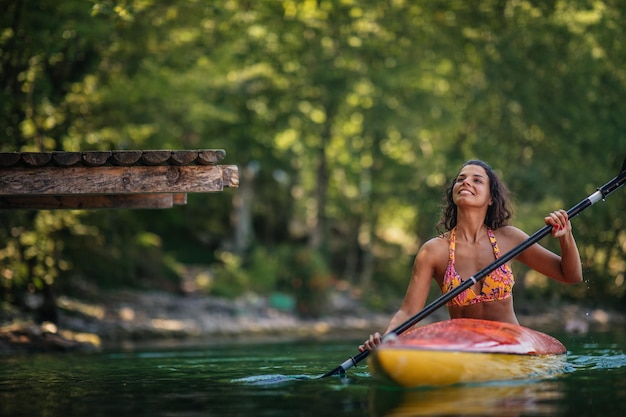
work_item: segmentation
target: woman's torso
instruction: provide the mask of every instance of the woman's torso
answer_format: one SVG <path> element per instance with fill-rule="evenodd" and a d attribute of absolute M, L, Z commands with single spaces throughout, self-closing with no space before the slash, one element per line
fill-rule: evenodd
<path fill-rule="evenodd" d="M 449 291 L 451 286 L 449 277 L 445 279 L 446 273 L 450 274 L 450 256 L 454 256 L 453 265 L 453 272 L 457 273 L 459 279 L 466 279 L 478 272 L 495 261 L 498 248 L 502 255 L 515 246 L 515 245 L 505 227 L 492 231 L 495 242 L 490 239 L 486 231 L 484 236 L 475 242 L 469 242 L 465 241 L 457 235 L 453 246 L 454 251 L 451 255 L 450 246 L 451 231 L 437 239 L 438 255 L 434 270 L 434 278 L 443 293 Z M 517 323 L 510 294 L 510 290 L 514 281 L 511 273 L 511 282 L 497 290 L 497 296 L 491 297 L 483 295 L 483 287 L 486 283 L 491 286 L 499 286 L 498 282 L 490 282 L 491 277 L 487 277 L 470 287 L 471 293 L 466 292 L 462 298 L 473 299 L 473 302 L 463 305 L 457 305 L 462 302 L 451 303 L 447 305 L 451 318 L 479 318 Z M 501 276 L 495 279 L 507 281 L 506 271 L 499 271 Z M 510 266 L 506 264 L 506 268 L 510 273 Z M 489 292 L 489 287 L 484 289 Z"/>

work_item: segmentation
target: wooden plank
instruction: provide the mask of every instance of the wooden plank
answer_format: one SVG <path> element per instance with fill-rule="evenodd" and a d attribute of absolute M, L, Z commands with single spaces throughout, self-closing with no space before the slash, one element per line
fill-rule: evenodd
<path fill-rule="evenodd" d="M 181 205 L 186 203 L 186 199 L 181 201 L 180 196 L 186 194 L 128 194 L 126 195 L 87 195 L 65 196 L 14 196 L 0 197 L 0 209 L 40 209 L 44 210 L 61 209 L 108 209 L 112 208 L 119 209 L 155 209 L 172 208 L 174 204 Z"/>
<path fill-rule="evenodd" d="M 101 166 L 107 163 L 108 159 L 111 157 L 112 153 L 111 151 L 86 151 L 82 153 L 82 159 L 84 164 L 88 166 Z"/>
<path fill-rule="evenodd" d="M 239 184 L 239 173 L 237 165 L 221 165 L 223 168 L 224 187 L 234 188 L 238 188 Z"/>
<path fill-rule="evenodd" d="M 36 167 L 44 166 L 50 162 L 52 157 L 52 153 L 32 152 L 22 152 L 21 157 L 22 161 L 29 166 Z"/>
<path fill-rule="evenodd" d="M 52 159 L 55 164 L 59 166 L 66 167 L 72 166 L 80 163 L 82 158 L 82 152 L 52 152 Z"/>
<path fill-rule="evenodd" d="M 182 150 L 180 151 L 172 151 L 171 154 L 170 161 L 175 165 L 186 165 L 190 164 L 195 161 L 198 157 L 198 151 L 192 151 Z"/>
<path fill-rule="evenodd" d="M 226 152 L 220 148 L 216 150 L 200 150 L 198 153 L 198 157 L 197 161 L 199 164 L 208 165 L 217 163 L 225 158 Z"/>
<path fill-rule="evenodd" d="M 177 193 L 173 194 L 173 204 L 176 205 L 186 205 L 187 203 L 187 194 L 185 193 Z"/>
<path fill-rule="evenodd" d="M 21 155 L 21 153 L 17 152 L 0 152 L 0 167 L 7 167 L 12 166 L 16 164 L 20 161 Z"/>
<path fill-rule="evenodd" d="M 164 164 L 168 161 L 171 155 L 171 151 L 165 150 L 157 150 L 155 151 L 144 151 L 142 154 L 142 162 L 146 165 L 152 166 Z"/>
<path fill-rule="evenodd" d="M 129 166 L 134 164 L 138 162 L 141 158 L 143 152 L 138 150 L 129 150 L 127 151 L 112 151 L 112 156 L 111 161 L 112 159 L 113 164 L 123 166 Z"/>
<path fill-rule="evenodd" d="M 52 166 L 35 169 L 22 167 L 0 168 L 0 196 L 31 195 L 126 194 L 149 193 L 170 193 L 215 192 L 222 191 L 225 186 L 236 188 L 239 182 L 237 166 L 231 165 L 191 165 L 189 166 L 133 166 L 126 167 L 112 166 L 103 166 L 96 168 L 80 166 L 61 168 Z"/>

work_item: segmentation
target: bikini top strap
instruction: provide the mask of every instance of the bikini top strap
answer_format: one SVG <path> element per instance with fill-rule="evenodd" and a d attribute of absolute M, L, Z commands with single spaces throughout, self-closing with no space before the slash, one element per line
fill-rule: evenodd
<path fill-rule="evenodd" d="M 455 229 L 457 228 L 453 228 L 450 232 L 449 243 L 449 264 L 454 265 L 455 259 Z"/>
<path fill-rule="evenodd" d="M 500 259 L 501 254 L 496 241 L 495 235 L 491 229 L 487 227 L 487 233 L 493 249 L 494 254 L 496 259 Z"/>

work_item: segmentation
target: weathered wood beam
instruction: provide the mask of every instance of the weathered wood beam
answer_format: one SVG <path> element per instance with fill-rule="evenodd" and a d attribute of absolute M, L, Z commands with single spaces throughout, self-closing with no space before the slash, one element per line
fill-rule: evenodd
<path fill-rule="evenodd" d="M 186 205 L 187 203 L 187 194 L 185 193 L 175 193 L 177 194 L 173 194 L 173 204 L 176 205 Z"/>
<path fill-rule="evenodd" d="M 239 181 L 237 165 L 170 165 L 168 166 L 100 166 L 96 168 L 81 166 L 62 167 L 48 166 L 36 168 L 26 168 L 20 167 L 0 168 L 0 196 L 22 196 L 45 195 L 52 196 L 75 195 L 143 194 L 148 193 L 175 193 L 220 192 L 225 187 L 234 188 L 238 187 Z"/>
<path fill-rule="evenodd" d="M 143 164 L 152 166 L 157 165 L 188 165 L 192 164 L 201 165 L 213 165 L 224 159 L 226 152 L 222 149 L 206 149 L 204 150 L 125 150 L 101 151 L 66 152 L 62 151 L 48 152 L 0 152 L 0 167 L 18 166 L 41 167 L 48 165 L 54 165 L 66 167 L 77 165 L 95 166 L 113 165 L 126 166 Z"/>
<path fill-rule="evenodd" d="M 186 204 L 186 194 L 180 194 L 135 194 L 113 195 L 37 196 L 0 196 L 0 209 L 40 209 L 44 210 L 61 209 L 154 209 L 171 208 L 175 205 L 182 205 Z"/>
<path fill-rule="evenodd" d="M 52 159 L 55 164 L 59 166 L 66 167 L 76 165 L 80 163 L 82 159 L 82 152 L 52 152 Z"/>

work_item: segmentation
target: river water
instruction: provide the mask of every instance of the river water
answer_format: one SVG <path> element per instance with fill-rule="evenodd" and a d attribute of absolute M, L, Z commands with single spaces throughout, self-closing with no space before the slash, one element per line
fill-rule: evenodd
<path fill-rule="evenodd" d="M 345 377 L 318 378 L 356 353 L 357 340 L 285 340 L 274 342 L 216 342 L 195 346 L 124 350 L 85 354 L 57 354 L 0 358 L 0 416 L 90 417 L 219 416 L 435 416 L 587 416 L 622 417 L 626 415 L 626 330 L 617 329 L 575 336 L 556 335 L 568 348 L 567 370 L 562 374 L 539 380 L 528 380 L 405 391 L 378 384 L 364 364 L 350 369 Z"/>

